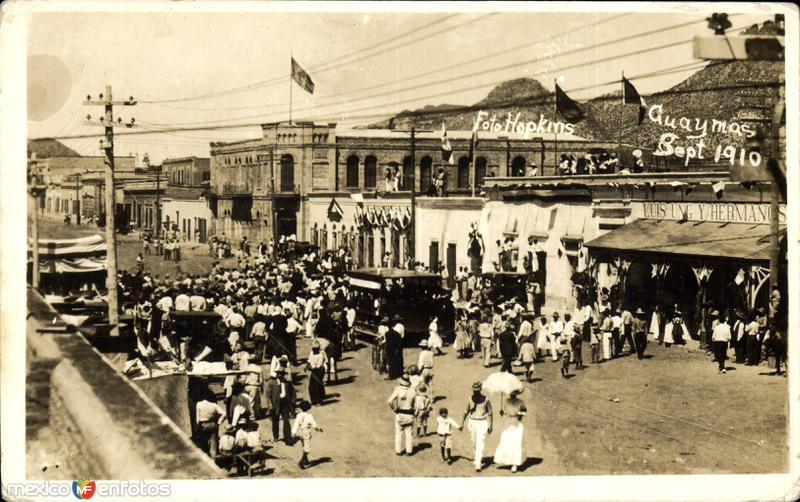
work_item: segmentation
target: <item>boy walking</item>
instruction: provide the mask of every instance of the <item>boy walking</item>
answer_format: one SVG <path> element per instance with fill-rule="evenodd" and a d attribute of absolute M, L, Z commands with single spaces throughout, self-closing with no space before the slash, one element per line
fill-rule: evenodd
<path fill-rule="evenodd" d="M 599 363 L 601 360 L 600 349 L 601 337 L 601 333 L 599 327 L 596 322 L 593 322 L 591 328 L 590 342 L 591 352 L 591 360 L 593 364 Z"/>
<path fill-rule="evenodd" d="M 421 382 L 416 386 L 416 395 L 414 399 L 414 411 L 416 426 L 416 437 L 423 437 L 427 436 L 427 428 L 429 415 L 431 408 L 431 400 L 427 393 L 428 392 L 428 388 L 425 383 Z"/>
<path fill-rule="evenodd" d="M 292 435 L 301 440 L 302 444 L 302 456 L 298 464 L 299 467 L 304 470 L 310 465 L 309 458 L 311 450 L 311 439 L 314 431 L 323 432 L 322 428 L 319 426 L 313 416 L 309 411 L 311 407 L 310 403 L 304 400 L 299 405 L 301 412 L 297 414 L 292 429 Z"/>
<path fill-rule="evenodd" d="M 452 432 L 454 427 L 461 430 L 462 426 L 457 423 L 453 418 L 448 416 L 448 412 L 447 408 L 440 408 L 438 417 L 437 418 L 437 433 L 439 440 L 440 450 L 443 462 L 450 464 L 452 463 L 451 451 L 452 449 Z"/>
<path fill-rule="evenodd" d="M 582 334 L 578 332 L 572 332 L 570 339 L 570 345 L 574 362 L 575 362 L 575 369 L 580 370 L 584 368 L 582 360 Z"/>
<path fill-rule="evenodd" d="M 535 355 L 535 349 L 530 336 L 529 336 L 522 339 L 522 344 L 520 348 L 520 359 L 525 370 L 525 377 L 527 382 L 531 383 L 534 369 Z"/>

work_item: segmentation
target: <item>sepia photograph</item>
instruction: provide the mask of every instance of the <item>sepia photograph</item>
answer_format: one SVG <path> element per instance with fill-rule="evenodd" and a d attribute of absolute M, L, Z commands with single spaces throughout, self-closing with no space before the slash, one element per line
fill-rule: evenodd
<path fill-rule="evenodd" d="M 3 50 L 23 65 L 13 79 L 22 93 L 1 103 L 19 108 L 20 121 L 3 120 L 5 158 L 3 174 L 2 235 L 20 253 L 3 252 L 3 393 L 11 387 L 11 363 L 18 368 L 20 397 L 4 407 L 4 430 L 13 411 L 20 446 L 15 477 L 2 482 L 4 500 L 205 498 L 201 483 L 192 496 L 167 480 L 226 480 L 214 496 L 259 497 L 235 491 L 245 481 L 350 480 L 339 497 L 386 499 L 380 484 L 385 478 L 429 478 L 396 496 L 424 500 L 467 495 L 451 485 L 500 478 L 511 488 L 471 493 L 471 499 L 558 499 L 568 492 L 534 490 L 538 479 L 604 479 L 616 487 L 607 498 L 668 499 L 670 494 L 643 488 L 669 474 L 680 479 L 751 479 L 751 499 L 794 500 L 797 494 L 790 421 L 791 383 L 798 374 L 791 339 L 797 336 L 797 126 L 797 7 L 786 4 L 554 3 L 209 2 L 10 2 L 3 5 Z M 323 498 L 325 493 L 302 483 L 284 495 L 292 499 Z M 571 499 L 604 497 L 588 484 Z M 716 499 L 713 490 L 680 497 Z M 358 478 L 376 486 L 360 494 Z M 626 478 L 642 491 L 624 492 Z M 782 475 L 769 484 L 757 475 Z"/>

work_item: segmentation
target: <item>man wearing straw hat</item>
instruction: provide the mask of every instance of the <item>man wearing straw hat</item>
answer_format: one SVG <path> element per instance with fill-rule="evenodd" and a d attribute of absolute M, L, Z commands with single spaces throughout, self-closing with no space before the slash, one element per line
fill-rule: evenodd
<path fill-rule="evenodd" d="M 474 465 L 477 472 L 481 470 L 486 437 L 492 432 L 493 415 L 491 403 L 487 397 L 482 393 L 482 382 L 477 382 L 472 385 L 473 394 L 469 397 L 462 423 L 466 423 L 471 435 L 472 442 L 474 449 Z"/>
<path fill-rule="evenodd" d="M 387 403 L 395 414 L 395 453 L 399 456 L 403 455 L 403 444 L 405 441 L 405 453 L 409 456 L 413 454 L 414 408 L 415 393 L 410 387 L 411 383 L 407 373 L 403 373 L 401 377 L 397 380 L 397 385 L 387 401 Z"/>

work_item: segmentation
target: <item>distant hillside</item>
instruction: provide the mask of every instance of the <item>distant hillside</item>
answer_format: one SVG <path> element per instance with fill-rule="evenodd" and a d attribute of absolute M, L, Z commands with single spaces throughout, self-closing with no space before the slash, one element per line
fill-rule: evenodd
<path fill-rule="evenodd" d="M 766 89 L 741 83 L 745 81 L 777 81 L 784 73 L 784 63 L 753 61 L 733 61 L 709 64 L 672 88 L 650 95 L 643 96 L 648 105 L 662 104 L 665 116 L 698 119 L 736 120 L 740 109 L 747 104 L 748 98 L 741 97 L 742 87 L 749 85 L 748 92 L 766 93 Z M 467 130 L 472 128 L 478 109 L 504 118 L 510 112 L 515 115 L 520 112 L 522 121 L 535 120 L 541 115 L 550 118 L 554 116 L 554 93 L 544 88 L 539 81 L 529 78 L 521 78 L 500 83 L 483 99 L 469 106 L 447 104 L 404 111 L 392 118 L 366 126 L 370 128 L 407 128 L 413 124 L 420 128 L 439 129 L 443 120 L 450 130 Z M 599 96 L 580 104 L 586 112 L 586 118 L 576 126 L 576 134 L 596 141 L 617 141 L 621 137 L 625 143 L 654 149 L 661 134 L 670 130 L 653 123 L 647 117 L 641 126 L 637 126 L 637 107 L 628 105 L 621 109 L 620 90 Z M 743 142 L 743 137 L 734 134 L 727 137 L 717 134 L 705 142 L 711 149 L 724 139 L 737 146 Z"/>
<path fill-rule="evenodd" d="M 29 140 L 27 146 L 28 156 L 30 156 L 32 152 L 35 152 L 38 158 L 57 157 L 78 157 L 80 154 L 57 140 L 51 139 L 37 139 L 35 140 Z"/>

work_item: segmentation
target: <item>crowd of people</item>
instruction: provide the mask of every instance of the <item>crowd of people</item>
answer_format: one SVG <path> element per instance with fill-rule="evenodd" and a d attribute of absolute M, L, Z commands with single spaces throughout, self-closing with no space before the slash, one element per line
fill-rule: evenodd
<path fill-rule="evenodd" d="M 363 312 L 362 299 L 342 272 L 350 267 L 339 253 L 290 253 L 290 239 L 281 242 L 274 260 L 269 246 L 259 245 L 253 255 L 243 239 L 236 267 L 224 268 L 216 263 L 207 275 L 158 276 L 142 270 L 121 275 L 121 293 L 132 319 L 137 345 L 124 370 L 130 375 L 144 374 L 156 361 L 167 361 L 198 374 L 209 371 L 213 363 L 223 377 L 222 394 L 212 392 L 211 385 L 192 390 L 195 404 L 195 441 L 215 458 L 236 451 L 260 448 L 257 421 L 269 417 L 273 442 L 302 443 L 299 467 L 308 468 L 313 434 L 320 431 L 312 410 L 329 402 L 325 387 L 338 379 L 338 366 L 344 352 L 355 349 L 356 312 Z M 585 304 L 568 313 L 536 314 L 530 290 L 499 297 L 491 281 L 460 269 L 452 295 L 446 298 L 455 313 L 455 320 L 433 315 L 414 362 L 404 358 L 408 340 L 403 318 L 387 315 L 379 300 L 375 303 L 379 321 L 372 356 L 374 369 L 398 384 L 387 401 L 395 416 L 395 454 L 415 454 L 417 439 L 428 436 L 428 423 L 433 415 L 443 462 L 450 462 L 454 433 L 466 426 L 470 433 L 476 470 L 484 468 L 481 462 L 486 436 L 492 432 L 492 405 L 477 382 L 460 425 L 444 407 L 434 411 L 435 363 L 445 344 L 452 343 L 453 356 L 461 359 L 476 358 L 484 368 L 499 360 L 501 372 L 514 374 L 514 367 L 522 368 L 521 381 L 530 384 L 539 380 L 535 367 L 549 360 L 558 365 L 564 380 L 577 375 L 590 364 L 601 364 L 630 353 L 643 361 L 648 343 L 679 345 L 692 337 L 677 307 L 667 314 L 660 308 L 646 312 L 643 308 L 606 301 Z M 779 368 L 785 361 L 785 341 L 768 324 L 763 309 L 752 314 L 711 312 L 701 337 L 702 346 L 713 352 L 723 374 L 729 346 L 734 348 L 738 364 L 759 364 L 766 353 L 761 347 L 771 347 Z M 526 409 L 518 391 L 501 398 L 506 423 L 494 462 L 518 470 L 522 461 L 523 418 Z M 200 327 L 188 329 L 181 316 L 191 312 L 203 313 Z M 307 354 L 298 354 L 297 340 L 307 336 L 311 348 Z M 305 373 L 305 389 L 296 387 Z M 391 301 L 391 291 L 387 290 L 384 301 Z"/>
<path fill-rule="evenodd" d="M 558 174 L 564 176 L 579 175 L 612 174 L 618 173 L 623 174 L 640 173 L 644 172 L 644 164 L 642 151 L 637 149 L 632 152 L 633 162 L 630 167 L 621 165 L 616 153 L 612 152 L 587 153 L 581 157 L 577 156 L 573 153 L 566 153 L 559 155 Z"/>
<path fill-rule="evenodd" d="M 145 256 L 153 255 L 162 256 L 164 260 L 179 262 L 181 259 L 181 242 L 185 240 L 183 233 L 178 230 L 177 225 L 165 225 L 155 234 L 149 232 L 143 233 L 140 237 L 142 242 L 143 254 Z"/>

